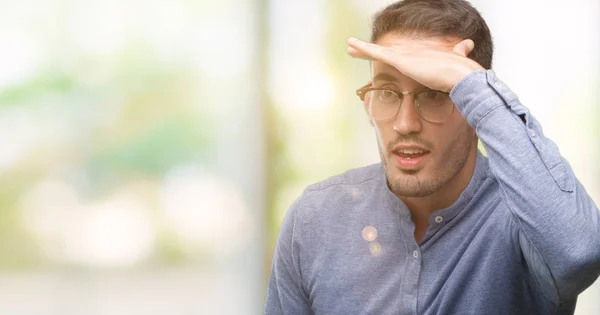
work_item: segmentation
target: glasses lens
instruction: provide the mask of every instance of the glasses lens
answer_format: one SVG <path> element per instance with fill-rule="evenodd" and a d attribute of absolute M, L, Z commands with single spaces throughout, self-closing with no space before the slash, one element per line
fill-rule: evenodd
<path fill-rule="evenodd" d="M 454 106 L 448 94 L 442 92 L 431 90 L 429 90 L 418 94 L 417 100 L 419 111 L 422 117 L 426 120 L 432 122 L 442 122 L 448 118 L 452 113 Z"/>
<path fill-rule="evenodd" d="M 400 101 L 399 95 L 395 92 L 390 90 L 370 90 L 365 96 L 365 101 L 369 103 L 369 109 L 371 114 L 374 119 L 379 120 L 384 120 L 393 118 L 397 113 L 399 107 Z"/>

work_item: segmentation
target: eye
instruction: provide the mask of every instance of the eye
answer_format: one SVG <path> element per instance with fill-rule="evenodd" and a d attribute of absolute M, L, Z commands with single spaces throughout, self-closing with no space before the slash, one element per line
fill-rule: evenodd
<path fill-rule="evenodd" d="M 432 90 L 428 90 L 419 94 L 419 97 L 423 99 L 430 100 L 441 100 L 447 95 L 438 91 Z"/>
<path fill-rule="evenodd" d="M 378 90 L 377 97 L 378 100 L 384 103 L 396 103 L 398 100 L 398 95 L 396 92 L 389 90 Z"/>
<path fill-rule="evenodd" d="M 448 94 L 439 91 L 433 90 L 428 90 L 418 93 L 417 97 L 417 101 L 418 105 L 423 111 L 432 110 L 436 110 L 439 108 L 446 108 L 450 104 L 452 104 L 448 95 Z"/>

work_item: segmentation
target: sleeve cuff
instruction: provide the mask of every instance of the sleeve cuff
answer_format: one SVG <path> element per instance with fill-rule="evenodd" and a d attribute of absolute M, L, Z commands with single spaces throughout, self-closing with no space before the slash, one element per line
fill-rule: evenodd
<path fill-rule="evenodd" d="M 493 70 L 477 70 L 467 76 L 457 83 L 451 91 L 450 96 L 452 100 L 461 114 L 469 123 L 474 129 L 480 120 L 488 113 L 497 107 L 504 106 L 510 108 L 512 104 L 518 103 L 518 98 L 504 83 L 497 78 Z"/>

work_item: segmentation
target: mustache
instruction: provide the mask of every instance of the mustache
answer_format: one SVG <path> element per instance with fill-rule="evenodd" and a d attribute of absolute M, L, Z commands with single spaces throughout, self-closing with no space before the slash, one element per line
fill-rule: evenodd
<path fill-rule="evenodd" d="M 432 151 L 434 148 L 433 144 L 426 140 L 422 139 L 415 135 L 399 135 L 397 138 L 388 145 L 388 152 L 391 152 L 394 148 L 395 147 L 400 144 L 405 143 L 417 144 L 430 151 Z"/>

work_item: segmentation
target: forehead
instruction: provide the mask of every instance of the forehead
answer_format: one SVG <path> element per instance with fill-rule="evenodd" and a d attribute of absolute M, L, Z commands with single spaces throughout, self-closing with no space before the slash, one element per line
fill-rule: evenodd
<path fill-rule="evenodd" d="M 375 43 L 382 46 L 403 49 L 421 49 L 445 51 L 451 51 L 454 46 L 462 40 L 454 37 L 418 37 L 395 33 L 388 33 L 379 38 Z M 411 79 L 405 76 L 392 66 L 379 61 L 372 61 L 372 73 L 373 77 L 379 74 L 384 74 L 379 76 L 387 78 L 387 81 L 405 81 Z"/>

